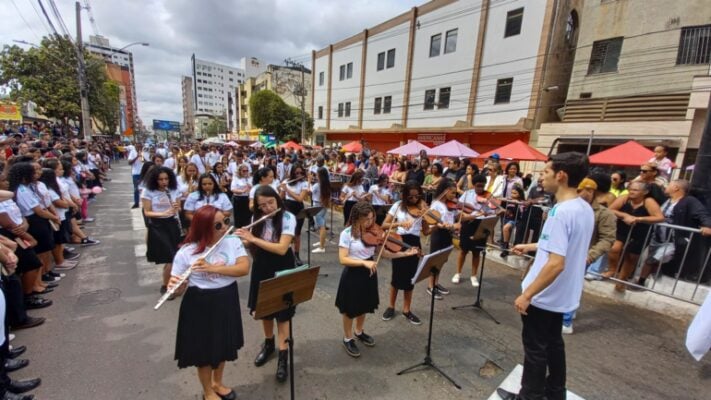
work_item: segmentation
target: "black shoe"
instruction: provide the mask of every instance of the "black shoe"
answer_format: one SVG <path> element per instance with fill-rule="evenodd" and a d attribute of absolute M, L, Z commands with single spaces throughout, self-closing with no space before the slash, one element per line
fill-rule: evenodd
<path fill-rule="evenodd" d="M 280 350 L 278 354 L 278 362 L 276 376 L 277 381 L 281 383 L 285 382 L 288 376 L 288 362 L 289 350 Z"/>
<path fill-rule="evenodd" d="M 421 321 L 414 313 L 410 312 L 406 313 L 403 313 L 403 314 L 409 322 L 415 325 L 421 325 L 422 322 Z"/>
<path fill-rule="evenodd" d="M 58 282 L 61 278 L 56 277 L 48 275 L 49 274 L 43 274 L 41 278 L 43 282 Z"/>
<path fill-rule="evenodd" d="M 165 285 L 161 285 L 159 291 L 161 295 L 166 293 L 167 291 L 167 286 Z"/>
<path fill-rule="evenodd" d="M 354 339 L 349 339 L 351 340 L 344 340 L 343 343 L 345 349 L 348 354 L 349 355 L 355 358 L 359 357 L 360 356 L 360 352 L 356 344 Z"/>
<path fill-rule="evenodd" d="M 273 337 L 271 338 L 267 338 L 262 346 L 262 347 L 254 362 L 255 366 L 259 367 L 265 364 L 273 353 L 275 352 L 275 338 Z"/>
<path fill-rule="evenodd" d="M 448 295 L 450 292 L 450 290 L 446 288 L 439 284 L 436 284 L 435 287 L 436 287 L 438 292 L 443 295 Z"/>
<path fill-rule="evenodd" d="M 41 378 L 32 378 L 34 379 L 18 380 L 10 380 L 9 384 L 7 385 L 6 390 L 10 392 L 15 394 L 19 394 L 27 392 L 36 388 L 41 384 Z"/>
<path fill-rule="evenodd" d="M 56 278 L 60 278 L 60 279 L 65 277 L 66 275 L 66 274 L 53 271 L 49 271 L 48 274 L 49 275 Z"/>
<path fill-rule="evenodd" d="M 45 299 L 38 296 L 30 296 L 25 298 L 24 303 L 25 301 L 25 308 L 28 310 L 35 309 L 39 309 L 51 306 L 53 304 L 51 300 Z"/>
<path fill-rule="evenodd" d="M 8 358 L 10 359 L 14 359 L 18 357 L 23 354 L 26 350 L 26 346 L 22 345 L 20 346 L 14 347 L 10 350 L 8 352 Z M 44 323 L 44 319 L 42 317 L 42 319 Z"/>
<path fill-rule="evenodd" d="M 48 287 L 41 291 L 42 292 L 34 291 L 33 290 L 32 295 L 45 295 L 53 292 L 53 289 Z"/>
<path fill-rule="evenodd" d="M 434 290 L 434 298 L 437 300 L 442 300 L 443 298 L 443 296 L 441 295 L 436 287 L 434 288 L 429 288 L 429 286 L 426 290 L 427 294 L 432 297 L 433 293 L 432 293 Z"/>
<path fill-rule="evenodd" d="M 295 256 L 295 262 L 296 266 L 302 266 L 306 264 L 297 256 L 296 258 Z"/>
<path fill-rule="evenodd" d="M 135 209 L 139 208 L 139 205 L 135 204 L 131 207 L 131 209 Z"/>
<path fill-rule="evenodd" d="M 224 395 L 222 395 L 216 392 L 219 397 L 223 400 L 236 400 L 237 398 L 237 396 L 234 390 L 231 390 L 228 394 Z"/>
<path fill-rule="evenodd" d="M 66 261 L 67 260 L 74 260 L 80 257 L 80 254 L 71 251 L 65 250 L 64 249 L 63 255 Z"/>
<path fill-rule="evenodd" d="M 383 314 L 382 316 L 382 320 L 387 321 L 391 320 L 394 316 L 395 314 L 394 309 L 389 307 L 386 310 Z"/>
<path fill-rule="evenodd" d="M 373 337 L 367 334 L 364 331 L 360 333 L 362 334 L 358 334 L 354 332 L 355 337 L 359 339 L 363 344 L 367 346 L 372 347 L 375 345 L 375 341 Z"/>
<path fill-rule="evenodd" d="M 41 325 L 45 322 L 45 318 L 43 317 L 32 317 L 28 316 L 26 320 L 22 324 L 13 326 L 12 327 L 13 330 L 17 330 L 26 329 Z M 23 346 L 19 346 L 23 348 L 25 347 Z M 17 354 L 18 355 L 22 353 Z M 10 357 L 13 358 L 15 357 Z"/>
<path fill-rule="evenodd" d="M 496 388 L 496 392 L 501 399 L 504 400 L 518 400 L 522 399 L 518 396 L 518 394 L 513 393 L 501 388 Z"/>
<path fill-rule="evenodd" d="M 5 370 L 8 372 L 13 372 L 23 368 L 29 365 L 29 360 L 25 359 L 9 359 L 5 361 Z"/>
<path fill-rule="evenodd" d="M 34 395 L 30 394 L 16 394 L 9 392 L 6 391 L 5 395 L 2 398 L 2 400 L 33 400 L 35 399 Z"/>
<path fill-rule="evenodd" d="M 51 289 L 53 289 L 59 286 L 59 284 L 55 282 L 49 282 L 46 284 L 46 288 Z"/>

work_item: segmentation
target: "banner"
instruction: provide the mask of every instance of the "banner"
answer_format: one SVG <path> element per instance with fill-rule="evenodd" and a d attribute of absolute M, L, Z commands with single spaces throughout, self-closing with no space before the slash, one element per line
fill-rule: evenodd
<path fill-rule="evenodd" d="M 5 102 L 0 102 L 0 120 L 11 121 L 16 121 L 21 122 L 22 120 L 21 109 L 17 104 L 13 103 Z"/>

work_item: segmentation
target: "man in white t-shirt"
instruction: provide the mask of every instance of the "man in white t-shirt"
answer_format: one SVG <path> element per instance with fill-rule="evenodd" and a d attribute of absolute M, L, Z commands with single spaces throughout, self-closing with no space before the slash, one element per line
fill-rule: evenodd
<path fill-rule="evenodd" d="M 197 153 L 193 154 L 191 158 L 190 157 L 190 162 L 196 164 L 198 169 L 198 173 L 201 175 L 205 173 L 210 171 L 208 161 L 206 157 L 207 150 L 207 146 L 201 146 Z"/>
<path fill-rule="evenodd" d="M 128 154 L 127 160 L 130 166 L 131 164 L 133 187 L 134 185 L 134 202 L 132 208 L 134 209 L 139 207 L 139 192 L 140 174 L 144 161 L 142 154 L 142 145 L 140 142 L 133 145 L 127 146 Z"/>
<path fill-rule="evenodd" d="M 594 214 L 591 205 L 577 195 L 577 187 L 587 174 L 589 167 L 587 156 L 581 153 L 568 152 L 553 155 L 547 163 L 543 172 L 543 186 L 547 193 L 554 193 L 558 203 L 550 210 L 538 243 L 516 245 L 511 251 L 517 254 L 538 250 L 532 266 L 522 283 L 522 294 L 514 301 L 514 307 L 522 316 L 522 338 L 525 356 L 520 393 L 514 394 L 500 388 L 496 391 L 503 400 L 534 399 L 561 400 L 566 398 L 566 379 L 565 350 L 561 330 L 563 314 L 578 308 L 582 292 L 588 249 L 594 227 Z"/>

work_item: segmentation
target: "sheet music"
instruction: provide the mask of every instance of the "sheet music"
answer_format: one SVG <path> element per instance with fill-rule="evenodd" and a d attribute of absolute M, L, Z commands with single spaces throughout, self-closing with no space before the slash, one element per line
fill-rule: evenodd
<path fill-rule="evenodd" d="M 425 265 L 427 265 L 428 261 L 433 258 L 443 253 L 452 251 L 454 247 L 451 244 L 450 246 L 432 253 L 426 255 L 422 257 L 419 264 L 416 272 L 413 277 L 411 281 L 413 285 L 416 284 L 417 277 L 420 275 Z"/>

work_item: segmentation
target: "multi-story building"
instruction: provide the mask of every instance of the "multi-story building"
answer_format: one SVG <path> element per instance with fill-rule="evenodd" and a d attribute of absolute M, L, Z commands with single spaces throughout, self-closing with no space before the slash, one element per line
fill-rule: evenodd
<path fill-rule="evenodd" d="M 373 148 L 386 151 L 413 138 L 432 146 L 455 138 L 481 153 L 519 138 L 528 141 L 531 129 L 552 117 L 549 105 L 560 101 L 559 94 L 545 91 L 544 77 L 569 77 L 570 53 L 557 53 L 554 62 L 548 62 L 550 54 L 566 42 L 565 16 L 582 1 L 516 0 L 501 2 L 486 0 L 440 0 L 431 1 L 355 35 L 312 53 L 313 99 L 311 108 L 318 142 L 346 142 L 352 140 L 365 140 Z"/>
<path fill-rule="evenodd" d="M 302 86 L 302 73 L 300 68 L 272 65 L 268 65 L 266 71 L 261 73 L 254 77 L 247 78 L 244 83 L 240 84 L 236 92 L 238 107 L 239 139 L 255 139 L 260 131 L 253 126 L 249 109 L 249 102 L 252 95 L 261 90 L 272 90 L 289 105 L 297 108 L 301 108 L 301 97 L 299 90 Z M 310 113 L 312 80 L 311 71 L 304 68 L 303 75 L 303 86 L 306 91 L 304 100 L 305 112 Z"/>
<path fill-rule="evenodd" d="M 239 68 L 232 67 L 204 60 L 199 59 L 193 54 L 191 58 L 193 85 L 193 105 L 195 113 L 205 114 L 224 117 L 227 122 L 227 129 L 231 132 L 235 131 L 237 127 L 235 88 L 249 76 L 253 76 L 265 70 L 266 64 L 255 58 L 241 58 Z"/>
<path fill-rule="evenodd" d="M 181 81 L 182 93 L 182 106 L 183 122 L 181 128 L 181 135 L 185 138 L 194 136 L 195 128 L 193 85 L 192 78 L 188 76 L 183 76 Z"/>
<path fill-rule="evenodd" d="M 592 153 L 632 139 L 650 147 L 662 143 L 670 147 L 670 155 L 679 167 L 694 163 L 707 113 L 711 86 L 710 66 L 711 56 L 711 21 L 708 1 L 693 0 L 676 3 L 674 7 L 661 0 L 603 0 L 599 1 L 587 1 L 574 17 L 575 24 L 581 21 L 575 52 L 575 56 L 565 104 L 558 106 L 563 122 L 542 124 L 537 134 L 537 146 L 544 151 L 556 146 L 558 150 L 585 150 L 592 138 Z"/>
<path fill-rule="evenodd" d="M 122 134 L 130 127 L 132 131 L 136 131 L 137 127 L 136 118 L 138 117 L 133 60 L 132 52 L 122 49 L 118 49 L 110 46 L 109 39 L 99 35 L 90 36 L 89 43 L 85 44 L 85 48 L 91 53 L 102 58 L 106 64 L 108 77 L 119 85 L 120 91 L 120 112 L 119 129 Z"/>

